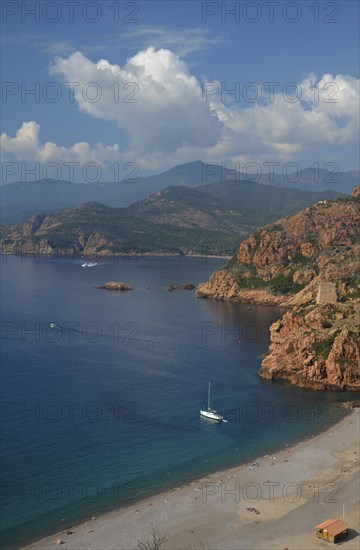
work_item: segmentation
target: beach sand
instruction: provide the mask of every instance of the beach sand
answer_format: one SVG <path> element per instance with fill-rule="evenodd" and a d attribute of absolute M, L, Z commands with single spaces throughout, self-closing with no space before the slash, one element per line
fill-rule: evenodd
<path fill-rule="evenodd" d="M 104 515 L 72 528 L 70 536 L 63 531 L 32 544 L 25 548 L 41 550 L 59 548 L 70 550 L 139 549 L 138 540 L 146 541 L 154 527 L 159 535 L 167 538 L 162 550 L 194 549 L 243 550 L 271 549 L 308 550 L 332 547 L 331 543 L 316 539 L 314 526 L 330 518 L 343 518 L 350 526 L 349 537 L 340 543 L 341 548 L 358 549 L 360 544 L 359 505 L 359 464 L 360 460 L 359 437 L 360 410 L 356 410 L 326 431 L 294 446 L 252 461 L 247 464 L 213 474 L 178 488 L 157 495 L 130 506 Z M 60 546 L 53 544 L 59 537 L 64 543 Z"/>

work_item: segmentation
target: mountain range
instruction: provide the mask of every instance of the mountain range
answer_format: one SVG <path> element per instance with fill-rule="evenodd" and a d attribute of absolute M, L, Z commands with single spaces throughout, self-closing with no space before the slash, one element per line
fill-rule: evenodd
<path fill-rule="evenodd" d="M 196 161 L 176 166 L 161 174 L 144 177 L 134 177 L 120 182 L 76 183 L 68 181 L 45 179 L 38 181 L 8 183 L 0 187 L 1 199 L 1 223 L 6 224 L 23 222 L 40 210 L 52 213 L 68 208 L 89 202 L 99 202 L 107 206 L 118 207 L 126 207 L 170 186 L 179 186 L 191 188 L 196 188 L 212 184 L 223 184 L 233 181 L 237 183 L 250 180 L 254 185 L 259 183 L 275 187 L 313 191 L 331 190 L 350 195 L 353 186 L 358 184 L 360 180 L 360 171 L 341 172 L 335 173 L 324 170 L 316 171 L 312 168 L 304 169 L 301 173 L 291 173 L 285 178 L 281 173 L 270 177 L 267 169 L 255 180 L 255 175 L 247 175 L 219 165 Z"/>
<path fill-rule="evenodd" d="M 93 201 L 59 212 L 51 213 L 39 211 L 23 224 L 16 224 L 2 227 L 1 242 L 4 252 L 18 252 L 20 247 L 26 247 L 27 252 L 62 255 L 70 253 L 89 257 L 122 254 L 195 254 L 232 255 L 241 240 L 260 225 L 272 222 L 282 216 L 291 214 L 315 202 L 338 198 L 344 195 L 332 191 L 314 192 L 272 187 L 247 181 L 214 183 L 196 187 L 170 186 L 126 207 L 112 207 Z"/>

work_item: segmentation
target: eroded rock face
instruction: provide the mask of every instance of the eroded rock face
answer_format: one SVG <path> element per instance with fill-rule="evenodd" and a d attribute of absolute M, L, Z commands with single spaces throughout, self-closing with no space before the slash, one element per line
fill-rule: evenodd
<path fill-rule="evenodd" d="M 333 306 L 319 306 L 307 315 L 303 316 L 299 315 L 294 312 L 287 312 L 279 322 L 273 324 L 270 328 L 270 337 L 271 341 L 268 354 L 262 362 L 259 373 L 261 377 L 269 379 L 284 379 L 298 386 L 315 389 L 324 389 L 360 391 L 360 340 L 359 333 L 353 332 L 349 329 L 349 325 L 356 329 L 357 322 L 355 309 L 350 311 L 348 306 L 340 304 Z"/>
<path fill-rule="evenodd" d="M 42 212 L 35 214 L 28 222 L 23 225 L 23 236 L 26 237 L 30 236 L 36 233 L 42 225 L 46 217 L 46 214 Z"/>
<path fill-rule="evenodd" d="M 297 284 L 303 285 L 307 284 L 313 279 L 315 275 L 315 271 L 308 269 L 304 269 L 306 270 L 300 270 L 296 271 L 293 275 L 293 282 Z"/>
<path fill-rule="evenodd" d="M 360 204 L 356 199 L 324 202 L 309 207 L 294 215 L 280 220 L 273 224 L 260 228 L 241 243 L 236 258 L 232 265 L 217 272 L 221 276 L 211 276 L 208 282 L 200 285 L 199 292 L 218 299 L 223 291 L 222 299 L 232 299 L 237 292 L 252 285 L 244 284 L 251 274 L 255 283 L 262 283 L 263 287 L 269 286 L 276 277 L 288 277 L 291 282 L 301 286 L 307 285 L 319 274 L 324 281 L 337 282 L 354 272 L 358 266 L 357 257 L 360 257 Z M 299 289 L 290 293 L 296 294 Z M 224 284 L 220 281 L 224 278 Z"/>
<path fill-rule="evenodd" d="M 235 303 L 251 303 L 263 305 L 281 306 L 285 307 L 290 299 L 289 297 L 281 296 L 276 296 L 265 290 L 247 289 L 240 289 L 238 285 L 228 272 L 223 269 L 212 274 L 207 283 L 203 283 L 198 286 L 195 294 L 199 298 L 210 298 L 223 300 Z"/>
<path fill-rule="evenodd" d="M 356 198 L 360 198 L 360 186 L 354 186 L 352 194 L 352 196 Z"/>
<path fill-rule="evenodd" d="M 360 202 L 356 197 L 360 197 L 360 186 L 354 190 L 353 198 L 337 201 L 323 201 L 296 214 L 259 229 L 241 243 L 237 255 L 227 266 L 211 275 L 208 281 L 198 286 L 196 296 L 232 301 L 285 306 L 292 309 L 286 312 L 280 321 L 270 327 L 270 348 L 261 365 L 259 376 L 270 379 L 284 379 L 299 386 L 319 390 L 328 389 L 360 391 Z M 322 299 L 317 303 L 320 285 L 332 287 L 331 300 L 326 300 L 327 293 L 322 292 Z"/>

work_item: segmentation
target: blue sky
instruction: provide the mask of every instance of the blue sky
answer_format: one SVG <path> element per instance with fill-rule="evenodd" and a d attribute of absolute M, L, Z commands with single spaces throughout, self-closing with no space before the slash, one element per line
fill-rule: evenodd
<path fill-rule="evenodd" d="M 280 168 L 288 162 L 296 162 L 303 168 L 317 162 L 321 168 L 328 162 L 336 162 L 341 171 L 359 168 L 359 107 L 359 3 L 355 1 L 321 2 L 302 1 L 208 2 L 187 1 L 83 2 L 79 0 L 73 7 L 73 21 L 69 21 L 69 7 L 65 1 L 43 2 L 2 2 L 2 145 L 4 162 L 33 163 L 96 162 L 106 170 L 113 163 L 136 162 L 142 175 L 163 170 L 180 163 L 199 159 L 207 161 L 224 162 L 230 167 L 251 163 L 278 162 Z M 21 91 L 38 85 L 39 97 L 21 95 Z M 69 101 L 69 82 L 77 82 L 73 100 Z M 88 93 L 102 94 L 97 102 L 89 101 Z M 236 88 L 238 95 L 221 95 L 221 88 L 226 91 Z M 317 82 L 319 95 L 309 87 Z M 38 20 L 27 11 L 36 9 Z M 271 93 L 269 82 L 274 83 L 274 97 Z M 51 101 L 55 92 L 59 95 L 58 101 Z M 126 98 L 133 98 L 138 102 L 127 102 Z M 119 95 L 115 101 L 115 86 Z"/>

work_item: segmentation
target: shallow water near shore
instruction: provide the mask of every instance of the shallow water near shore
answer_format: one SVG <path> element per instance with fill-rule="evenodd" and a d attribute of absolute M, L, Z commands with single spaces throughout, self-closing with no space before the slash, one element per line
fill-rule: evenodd
<path fill-rule="evenodd" d="M 101 513 L 205 474 L 243 462 L 320 431 L 346 413 L 336 404 L 356 397 L 345 393 L 303 391 L 286 384 L 263 381 L 257 375 L 263 353 L 268 349 L 268 326 L 283 314 L 281 308 L 239 305 L 196 299 L 193 292 L 183 290 L 167 291 L 167 285 L 188 282 L 198 285 L 223 264 L 220 259 L 200 258 L 157 257 L 110 259 L 92 268 L 81 268 L 81 261 L 51 260 L 5 256 L 2 265 L 2 355 L 1 359 L 2 439 L 2 547 L 13 548 Z M 228 423 L 217 423 L 199 419 L 199 409 L 206 402 L 208 380 L 212 383 L 212 404 L 226 416 Z M 94 289 L 107 281 L 123 281 L 134 287 L 134 291 L 120 292 Z"/>

